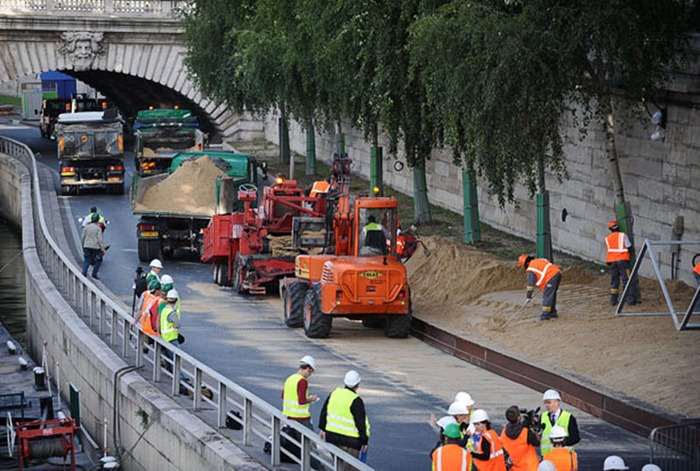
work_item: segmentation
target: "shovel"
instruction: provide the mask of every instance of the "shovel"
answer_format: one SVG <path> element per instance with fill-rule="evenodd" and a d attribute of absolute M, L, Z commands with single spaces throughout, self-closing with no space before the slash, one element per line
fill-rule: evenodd
<path fill-rule="evenodd" d="M 421 241 L 423 240 L 418 239 L 418 241 L 421 245 L 423 249 L 423 252 L 425 257 L 429 257 L 430 256 L 430 252 L 426 245 Z"/>
<path fill-rule="evenodd" d="M 527 305 L 531 303 L 534 297 L 534 293 L 532 298 L 525 299 L 527 300 L 511 315 L 511 316 L 504 324 L 500 326 L 500 329 L 502 329 L 516 317 Z"/>

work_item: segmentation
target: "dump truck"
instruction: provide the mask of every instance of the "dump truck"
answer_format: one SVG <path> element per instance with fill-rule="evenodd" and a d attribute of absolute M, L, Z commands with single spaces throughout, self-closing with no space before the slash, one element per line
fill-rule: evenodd
<path fill-rule="evenodd" d="M 60 114 L 74 112 L 97 111 L 103 111 L 110 107 L 106 99 L 86 98 L 57 98 L 55 99 L 46 99 L 42 101 L 42 106 L 40 114 L 40 132 L 42 137 L 49 139 L 55 139 L 55 126 Z"/>
<path fill-rule="evenodd" d="M 190 110 L 174 109 L 154 109 L 138 111 L 134 123 L 135 149 L 135 168 L 140 176 L 151 176 L 167 172 L 175 155 L 184 151 L 203 151 L 205 143 L 205 137 L 200 128 L 196 117 Z"/>
<path fill-rule="evenodd" d="M 238 188 L 244 185 L 255 185 L 258 180 L 257 163 L 252 156 L 230 152 L 216 152 L 216 157 L 212 158 L 205 152 L 193 152 L 175 156 L 167 173 L 144 177 L 134 173 L 131 190 L 131 206 L 133 214 L 140 217 L 137 224 L 138 256 L 143 263 L 156 258 L 170 258 L 177 248 L 193 252 L 201 259 L 203 248 L 203 231 L 209 224 L 213 215 L 230 213 L 239 209 Z M 187 173 L 193 163 L 202 164 L 192 173 Z M 217 171 L 215 176 L 210 167 L 215 166 Z M 202 168 L 209 169 L 205 173 Z"/>
<path fill-rule="evenodd" d="M 326 197 L 328 205 L 325 218 L 318 218 L 317 223 L 327 226 L 321 254 L 299 254 L 295 260 L 295 276 L 282 279 L 280 284 L 285 324 L 289 327 L 302 327 L 309 338 L 325 338 L 330 334 L 333 318 L 342 317 L 361 321 L 366 327 L 383 327 L 385 335 L 392 338 L 404 338 L 411 332 L 412 308 L 406 270 L 397 253 L 398 202 L 395 198 L 366 195 L 349 195 L 350 160 L 346 158 L 334 158 L 333 169 L 334 181 Z M 302 245 L 304 237 L 293 232 L 294 246 Z M 307 218 L 303 225 L 307 227 L 311 220 Z"/>
<path fill-rule="evenodd" d="M 123 123 L 116 109 L 109 109 L 104 111 L 67 113 L 59 115 L 56 127 L 60 181 L 60 191 L 62 195 L 78 194 L 80 189 L 100 187 L 113 194 L 124 194 L 124 166 Z"/>
<path fill-rule="evenodd" d="M 311 218 L 319 218 L 325 214 L 325 202 L 322 198 L 306 196 L 295 180 L 286 180 L 278 176 L 272 185 L 266 186 L 262 189 L 262 198 L 258 207 L 258 189 L 251 186 L 240 187 L 238 191 L 238 200 L 243 203 L 243 210 L 227 214 L 214 215 L 204 232 L 204 246 L 202 262 L 211 263 L 213 281 L 220 286 L 232 286 L 237 293 L 266 294 L 268 286 L 283 277 L 294 275 L 296 252 L 291 247 L 292 230 L 294 218 L 306 217 Z"/>

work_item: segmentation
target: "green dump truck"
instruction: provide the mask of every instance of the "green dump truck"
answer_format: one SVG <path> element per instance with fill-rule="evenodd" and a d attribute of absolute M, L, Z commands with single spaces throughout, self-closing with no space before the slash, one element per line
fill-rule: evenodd
<path fill-rule="evenodd" d="M 134 122 L 135 148 L 135 169 L 140 176 L 151 176 L 167 172 L 173 157 L 180 152 L 187 151 L 203 151 L 205 144 L 205 137 L 200 128 L 196 117 L 190 110 L 174 109 L 153 109 L 139 111 Z"/>
<path fill-rule="evenodd" d="M 219 151 L 215 152 L 188 152 L 175 154 L 167 172 L 154 176 L 142 177 L 135 173 L 132 181 L 131 192 L 131 206 L 133 214 L 140 217 L 137 224 L 138 256 L 143 263 L 156 258 L 169 258 L 178 249 L 192 252 L 201 257 L 203 246 L 203 230 L 208 224 L 214 214 L 225 214 L 238 210 L 238 190 L 241 185 L 259 185 L 258 165 L 252 156 L 230 152 Z M 213 177 L 212 165 L 219 169 Z M 195 162 L 199 165 L 186 165 Z"/>

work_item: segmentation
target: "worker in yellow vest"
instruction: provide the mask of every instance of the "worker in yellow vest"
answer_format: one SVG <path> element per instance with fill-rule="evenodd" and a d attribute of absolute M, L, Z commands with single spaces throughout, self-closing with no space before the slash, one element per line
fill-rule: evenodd
<path fill-rule="evenodd" d="M 552 448 L 550 436 L 553 425 L 561 426 L 566 432 L 566 437 L 563 444 L 568 447 L 572 447 L 580 442 L 580 437 L 576 419 L 570 412 L 562 410 L 560 406 L 561 397 L 558 391 L 549 388 L 543 395 L 543 399 L 545 410 L 540 417 L 541 423 L 544 427 L 541 437 L 540 454 L 544 457 Z"/>
<path fill-rule="evenodd" d="M 170 343 L 174 346 L 179 347 L 184 341 L 184 337 L 179 333 L 180 325 L 180 313 L 176 308 L 179 298 L 179 294 L 175 289 L 171 289 L 166 295 L 166 302 L 161 305 L 159 309 L 158 314 L 160 321 L 160 334 L 163 340 Z M 167 363 L 166 369 L 172 372 L 172 363 L 174 355 L 170 350 L 164 349 L 165 356 L 171 361 Z M 180 371 L 180 382 L 190 382 L 190 380 Z M 186 392 L 181 386 L 180 393 L 185 394 Z"/>
<path fill-rule="evenodd" d="M 283 415 L 289 419 L 296 421 L 314 431 L 310 410 L 310 405 L 318 400 L 318 396 L 314 394 L 308 395 L 308 379 L 315 370 L 316 366 L 316 360 L 311 356 L 307 355 L 300 359 L 297 372 L 291 375 L 286 379 L 282 393 L 283 405 Z"/>
<path fill-rule="evenodd" d="M 361 380 L 360 374 L 354 370 L 350 370 L 345 375 L 343 388 L 339 387 L 334 390 L 323 405 L 319 421 L 320 437 L 324 440 L 337 446 L 358 459 L 361 453 L 366 456 L 368 448 L 368 442 L 370 434 L 370 426 L 363 400 L 357 393 Z M 355 469 L 349 466 L 345 469 Z"/>
<path fill-rule="evenodd" d="M 612 233 L 605 238 L 606 250 L 606 263 L 610 269 L 611 284 L 610 285 L 610 304 L 614 307 L 618 302 L 619 292 L 627 285 L 629 277 L 629 271 L 630 251 L 632 247 L 631 241 L 627 235 L 619 230 L 619 224 L 615 220 L 608 222 L 608 229 Z M 634 304 L 634 298 L 630 289 L 626 301 L 629 304 Z M 622 281 L 622 287 L 620 287 L 620 281 Z"/>

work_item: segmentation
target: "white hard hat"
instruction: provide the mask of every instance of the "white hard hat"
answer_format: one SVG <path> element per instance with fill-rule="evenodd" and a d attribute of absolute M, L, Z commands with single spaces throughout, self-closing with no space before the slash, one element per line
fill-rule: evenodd
<path fill-rule="evenodd" d="M 552 427 L 550 432 L 549 437 L 552 441 L 556 441 L 565 439 L 567 434 L 566 430 L 561 426 L 557 425 L 556 425 Z"/>
<path fill-rule="evenodd" d="M 159 259 L 153 259 L 150 263 L 149 267 L 161 268 L 162 270 L 163 266 Z"/>
<path fill-rule="evenodd" d="M 467 407 L 463 402 L 455 401 L 449 407 L 447 411 L 447 413 L 453 416 L 456 415 L 464 415 L 469 414 Z"/>
<path fill-rule="evenodd" d="M 486 421 L 490 421 L 490 419 L 486 411 L 482 409 L 478 409 L 472 412 L 470 423 L 480 423 Z"/>
<path fill-rule="evenodd" d="M 436 422 L 437 425 L 443 429 L 445 429 L 446 426 L 451 423 L 456 424 L 456 421 L 453 416 L 449 415 L 443 417 Z"/>
<path fill-rule="evenodd" d="M 300 365 L 306 365 L 310 366 L 313 370 L 316 370 L 316 363 L 315 359 L 311 356 L 310 355 L 306 355 L 299 360 Z"/>
<path fill-rule="evenodd" d="M 463 403 L 467 406 L 472 406 L 475 402 L 472 398 L 470 394 L 466 392 L 458 392 L 455 396 L 455 397 L 454 401 Z"/>
<path fill-rule="evenodd" d="M 174 284 L 174 280 L 173 280 L 172 276 L 165 274 L 160 277 L 161 284 L 165 285 L 166 284 Z"/>
<path fill-rule="evenodd" d="M 555 399 L 557 400 L 561 400 L 561 398 L 559 392 L 553 389 L 549 389 L 543 393 L 543 401 Z"/>
<path fill-rule="evenodd" d="M 625 464 L 624 460 L 620 457 L 615 455 L 611 455 L 606 458 L 603 465 L 603 471 L 610 471 L 627 470 L 629 469 Z"/>
<path fill-rule="evenodd" d="M 345 386 L 352 388 L 358 385 L 361 381 L 361 377 L 359 373 L 355 370 L 351 370 L 347 372 L 345 376 L 344 381 Z"/>
<path fill-rule="evenodd" d="M 550 461 L 544 460 L 539 465 L 537 469 L 537 471 L 557 471 L 557 469 L 554 464 Z"/>
<path fill-rule="evenodd" d="M 647 464 L 642 467 L 641 471 L 662 471 L 660 467 L 654 464 Z"/>
<path fill-rule="evenodd" d="M 178 300 L 179 298 L 179 294 L 177 290 L 173 289 L 172 289 L 166 293 L 166 299 L 171 300 Z"/>

